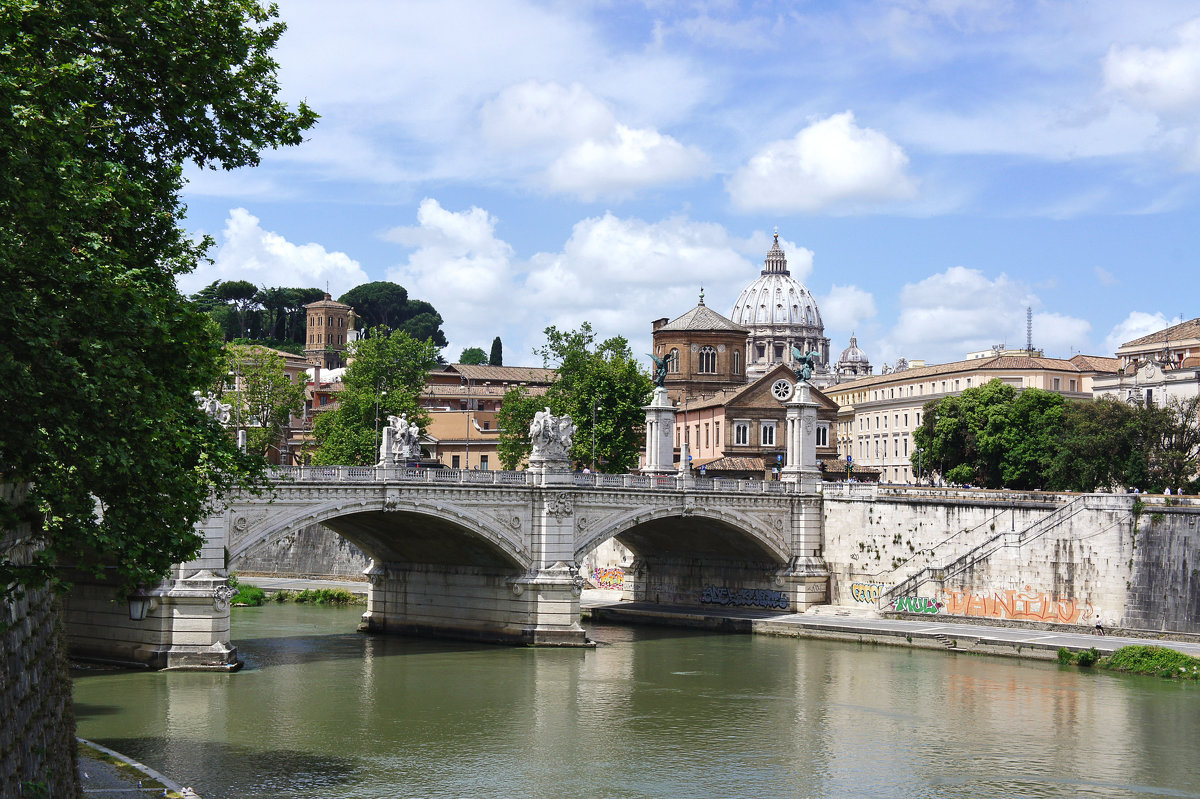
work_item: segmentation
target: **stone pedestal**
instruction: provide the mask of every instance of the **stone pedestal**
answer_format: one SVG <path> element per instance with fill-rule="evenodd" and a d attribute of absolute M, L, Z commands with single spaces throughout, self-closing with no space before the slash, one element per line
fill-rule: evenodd
<path fill-rule="evenodd" d="M 540 486 L 572 485 L 574 481 L 569 461 L 564 459 L 554 459 L 531 457 L 528 470 L 533 477 L 533 484 Z"/>
<path fill-rule="evenodd" d="M 820 473 L 817 465 L 815 435 L 818 404 L 812 400 L 809 384 L 801 380 L 796 386 L 791 400 L 787 403 L 786 430 L 786 464 L 781 474 L 781 480 L 800 484 L 804 493 L 815 492 L 820 484 Z"/>
<path fill-rule="evenodd" d="M 670 401 L 665 387 L 656 387 L 649 405 L 642 407 L 646 414 L 646 442 L 645 447 L 646 457 L 641 472 L 645 474 L 669 474 L 675 471 L 673 452 L 674 444 L 675 409 Z"/>

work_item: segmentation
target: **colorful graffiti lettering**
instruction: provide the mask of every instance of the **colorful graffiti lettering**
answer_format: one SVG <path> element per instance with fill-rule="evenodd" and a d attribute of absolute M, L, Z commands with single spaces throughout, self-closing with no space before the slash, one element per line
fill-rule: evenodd
<path fill-rule="evenodd" d="M 789 605 L 785 592 L 780 591 L 757 589 L 731 589 L 724 587 L 707 586 L 703 590 L 700 599 L 701 604 L 713 604 L 725 606 L 754 607 L 759 607 L 771 609 L 787 609 Z"/>
<path fill-rule="evenodd" d="M 862 583 L 853 583 L 850 587 L 852 598 L 858 602 L 870 603 L 877 602 L 881 594 L 885 588 L 882 584 Z"/>
<path fill-rule="evenodd" d="M 618 567 L 610 568 L 592 568 L 591 579 L 593 584 L 602 589 L 611 589 L 616 590 L 623 589 L 624 573 L 622 569 Z"/>
<path fill-rule="evenodd" d="M 937 614 L 943 604 L 927 597 L 899 597 L 892 602 L 892 609 L 897 612 L 902 612 L 928 614 Z"/>
<path fill-rule="evenodd" d="M 1048 592 L 1034 592 L 1029 585 L 1022 591 L 1013 590 L 995 591 L 948 590 L 943 591 L 945 602 L 945 612 L 954 615 L 1073 624 L 1089 622 L 1094 611 L 1091 604 L 1067 598 L 1057 598 Z"/>

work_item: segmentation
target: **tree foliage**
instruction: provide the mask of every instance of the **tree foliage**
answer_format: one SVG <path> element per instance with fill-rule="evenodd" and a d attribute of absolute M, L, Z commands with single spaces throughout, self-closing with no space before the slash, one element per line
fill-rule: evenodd
<path fill-rule="evenodd" d="M 401 331 L 388 332 L 382 328 L 375 328 L 369 337 L 351 343 L 347 350 L 352 361 L 345 373 L 336 408 L 322 413 L 315 418 L 313 427 L 314 437 L 320 442 L 312 461 L 320 465 L 370 465 L 377 461 L 377 426 L 386 423 L 387 416 L 405 414 L 409 420 L 424 428 L 429 418 L 419 405 L 419 398 L 426 381 L 427 372 L 436 364 L 437 348 L 430 339 L 419 340 Z"/>
<path fill-rule="evenodd" d="M 1200 400 L 1171 400 L 1167 407 L 1148 407 L 1104 398 L 1093 401 L 1069 402 L 1057 393 L 1028 388 L 1019 393 L 995 380 L 983 386 L 966 390 L 960 395 L 926 403 L 921 427 L 914 434 L 915 447 L 924 448 L 923 463 L 953 483 L 969 483 L 990 488 L 1066 490 L 1084 492 L 1130 488 L 1159 492 L 1166 488 L 1194 487 L 1200 460 Z"/>
<path fill-rule="evenodd" d="M 353 306 L 364 321 L 364 329 L 368 331 L 378 327 L 388 330 L 400 330 L 419 340 L 431 339 L 438 348 L 445 347 L 448 343 L 442 330 L 443 319 L 429 302 L 409 299 L 407 291 L 403 286 L 387 281 L 376 281 L 357 286 L 341 296 L 339 301 Z"/>
<path fill-rule="evenodd" d="M 496 418 L 500 431 L 498 442 L 498 457 L 505 470 L 516 470 L 525 462 L 531 453 L 532 447 L 528 431 L 535 414 L 545 406 L 546 400 L 542 397 L 531 395 L 525 386 L 515 386 L 504 393 Z M 557 414 L 562 411 L 553 409 Z"/>
<path fill-rule="evenodd" d="M 488 364 L 492 366 L 503 366 L 503 348 L 500 336 L 496 336 L 492 343 L 488 360 Z"/>
<path fill-rule="evenodd" d="M 247 447 L 250 453 L 266 458 L 270 447 L 277 446 L 291 416 L 303 409 L 305 397 L 305 384 L 301 381 L 293 381 L 285 372 L 285 359 L 276 352 L 258 345 L 229 345 L 226 351 L 226 373 L 214 388 L 213 394 L 232 405 L 230 423 L 235 429 L 247 431 Z"/>
<path fill-rule="evenodd" d="M 228 169 L 257 164 L 262 148 L 297 144 L 316 116 L 303 104 L 294 112 L 278 101 L 272 50 L 283 30 L 273 11 L 249 0 L 210 3 L 119 0 L 27 3 L 7 0 L 0 5 L 0 105 L 0 308 L 0 381 L 6 387 L 0 408 L 5 424 L 0 450 L 4 479 L 32 483 L 46 550 L 31 570 L 0 563 L 0 586 L 39 583 L 55 575 L 53 563 L 116 564 L 126 585 L 155 581 L 173 564 L 193 557 L 203 540 L 192 528 L 225 492 L 261 473 L 261 461 L 239 453 L 225 431 L 199 411 L 191 392 L 210 386 L 221 372 L 220 350 L 207 317 L 176 290 L 175 277 L 193 269 L 212 241 L 195 241 L 180 227 L 183 162 Z M 4 506 L 0 525 L 16 521 L 17 509 Z"/>
<path fill-rule="evenodd" d="M 570 415 L 577 428 L 570 456 L 575 465 L 593 466 L 593 442 L 596 471 L 622 473 L 635 469 L 643 440 L 644 410 L 653 387 L 650 380 L 634 357 L 626 339 L 618 336 L 597 344 L 590 324 L 585 321 L 577 331 L 562 331 L 553 325 L 545 329 L 546 343 L 535 352 L 547 367 L 555 368 L 557 377 L 542 399 L 523 397 L 509 415 L 499 417 L 501 460 L 508 469 L 514 453 L 529 453 L 528 426 L 534 412 L 541 407 L 549 407 L 553 413 Z M 509 398 L 507 394 L 500 412 L 505 413 Z"/>
<path fill-rule="evenodd" d="M 464 349 L 460 355 L 458 362 L 465 365 L 482 365 L 487 363 L 487 356 L 481 348 L 477 347 L 470 347 Z"/>

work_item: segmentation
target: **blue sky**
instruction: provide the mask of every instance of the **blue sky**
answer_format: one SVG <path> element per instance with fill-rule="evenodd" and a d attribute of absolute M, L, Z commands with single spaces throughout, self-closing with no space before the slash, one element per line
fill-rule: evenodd
<path fill-rule="evenodd" d="M 588 319 L 602 336 L 624 334 L 639 354 L 648 348 L 650 321 L 686 312 L 703 285 L 707 304 L 728 316 L 740 289 L 757 276 L 776 225 L 793 272 L 816 296 L 835 353 L 846 346 L 852 330 L 877 367 L 900 358 L 950 361 L 996 343 L 1024 346 L 1026 306 L 1034 308 L 1033 343 L 1051 355 L 1110 354 L 1121 342 L 1196 315 L 1200 231 L 1200 7 L 1194 2 L 989 2 L 966 0 L 859 2 L 521 2 L 514 0 L 394 2 L 280 0 L 280 16 L 290 26 L 277 53 L 284 98 L 307 101 L 323 117 L 302 146 L 268 154 L 254 170 L 190 172 L 188 229 L 215 237 L 214 262 L 180 281 L 189 293 L 215 279 L 248 279 L 260 285 L 328 285 L 335 296 L 366 280 L 395 280 L 444 316 L 449 358 L 501 335 L 508 364 L 531 364 L 546 324 L 573 327 Z"/>

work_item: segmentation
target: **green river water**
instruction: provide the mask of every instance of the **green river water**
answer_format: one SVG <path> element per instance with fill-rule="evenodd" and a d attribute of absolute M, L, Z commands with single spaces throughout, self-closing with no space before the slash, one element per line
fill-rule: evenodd
<path fill-rule="evenodd" d="M 87 670 L 75 674 L 79 735 L 119 750 L 195 789 L 206 799 L 317 797 L 1058 797 L 1200 796 L 1200 686 L 1092 672 L 1043 663 L 841 643 L 644 628 L 593 626 L 594 650 L 529 649 L 362 635 L 353 631 L 360 611 L 284 605 L 234 610 L 234 639 L 247 666 L 237 674 Z"/>

